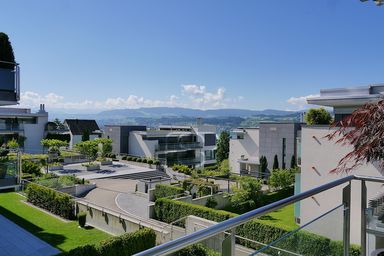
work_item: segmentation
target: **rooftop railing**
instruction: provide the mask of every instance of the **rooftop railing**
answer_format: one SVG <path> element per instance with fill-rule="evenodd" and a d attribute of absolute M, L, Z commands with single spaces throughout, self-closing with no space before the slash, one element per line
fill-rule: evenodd
<path fill-rule="evenodd" d="M 304 255 L 308 255 L 308 250 L 312 252 L 317 249 L 321 253 L 309 255 L 351 255 L 359 250 L 352 246 L 350 242 L 351 236 L 351 222 L 355 223 L 355 219 L 351 221 L 351 202 L 357 203 L 359 210 L 358 214 L 361 220 L 360 230 L 361 248 L 360 255 L 364 256 L 369 255 L 377 248 L 372 248 L 372 241 L 369 240 L 370 248 L 367 247 L 368 241 L 367 236 L 377 235 L 378 229 L 373 230 L 372 226 L 376 227 L 375 216 L 369 213 L 369 209 L 367 203 L 367 182 L 380 183 L 384 183 L 384 178 L 352 175 L 328 183 L 270 204 L 245 213 L 210 226 L 199 223 L 203 227 L 199 227 L 195 224 L 191 233 L 137 254 L 137 256 L 152 255 L 168 255 L 195 244 L 203 244 L 219 252 L 223 255 Z M 288 206 L 306 199 L 316 201 L 316 196 L 323 192 L 334 190 L 339 192 L 340 186 L 342 194 L 337 194 L 341 199 L 339 202 L 320 213 L 318 216 L 283 234 L 279 237 L 272 237 L 270 242 L 265 243 L 259 242 L 245 236 L 244 232 L 236 233 L 236 230 L 243 228 L 246 223 Z M 315 240 L 313 236 L 307 235 L 304 239 L 298 235 L 308 234 L 308 232 L 302 232 L 302 230 L 315 230 L 320 227 L 324 228 L 324 223 L 327 223 L 330 235 L 338 236 L 335 242 L 322 236 L 314 235 L 323 239 L 320 241 Z M 354 197 L 351 201 L 351 184 L 353 180 L 361 183 L 360 189 L 361 197 L 357 197 L 360 202 Z M 379 199 L 373 202 L 376 206 L 383 200 Z M 266 232 L 261 230 L 254 230 L 254 232 Z M 299 243 L 307 243 L 303 245 L 299 245 Z M 301 252 L 298 248 L 302 248 Z M 338 231 L 338 224 L 340 228 Z"/>

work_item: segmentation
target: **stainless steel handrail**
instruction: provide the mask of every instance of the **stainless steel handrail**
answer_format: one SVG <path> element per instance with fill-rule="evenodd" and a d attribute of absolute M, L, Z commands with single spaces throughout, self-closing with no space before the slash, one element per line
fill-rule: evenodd
<path fill-rule="evenodd" d="M 295 195 L 289 197 L 240 215 L 193 233 L 182 237 L 139 253 L 135 256 L 154 255 L 166 255 L 177 251 L 185 247 L 199 242 L 225 231 L 232 229 L 253 219 L 259 217 L 288 205 L 305 199 L 322 192 L 333 188 L 353 180 L 357 180 L 377 182 L 384 182 L 384 178 L 367 176 L 351 175 L 346 177 L 339 179 Z"/>

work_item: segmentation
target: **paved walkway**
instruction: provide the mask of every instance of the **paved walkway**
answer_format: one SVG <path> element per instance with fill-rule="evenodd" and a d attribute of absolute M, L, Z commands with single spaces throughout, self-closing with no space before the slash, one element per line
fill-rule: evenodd
<path fill-rule="evenodd" d="M 134 193 L 121 193 L 117 195 L 116 200 L 116 204 L 119 208 L 125 212 L 138 216 L 148 219 L 149 213 L 148 208 L 149 202 L 148 198 L 143 197 L 138 195 Z"/>
<path fill-rule="evenodd" d="M 5 256 L 46 256 L 55 255 L 61 252 L 60 251 L 20 227 L 6 218 L 0 214 L 0 255 Z"/>

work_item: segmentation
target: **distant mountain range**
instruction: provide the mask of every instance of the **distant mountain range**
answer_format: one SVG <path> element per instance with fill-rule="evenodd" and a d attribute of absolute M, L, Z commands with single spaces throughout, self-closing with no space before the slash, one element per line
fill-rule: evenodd
<path fill-rule="evenodd" d="M 230 109 L 217 109 L 205 110 L 185 108 L 155 107 L 149 108 L 127 109 L 117 109 L 104 111 L 94 114 L 69 114 L 50 112 L 50 119 L 58 118 L 61 119 L 69 118 L 90 119 L 94 119 L 98 121 L 100 125 L 113 124 L 141 124 L 149 126 L 157 126 L 161 124 L 192 124 L 196 123 L 196 118 L 200 117 L 204 119 L 204 123 L 217 125 L 221 129 L 229 129 L 241 126 L 245 127 L 250 126 L 257 126 L 260 121 L 299 121 L 302 111 L 298 112 L 268 109 L 264 110 Z"/>

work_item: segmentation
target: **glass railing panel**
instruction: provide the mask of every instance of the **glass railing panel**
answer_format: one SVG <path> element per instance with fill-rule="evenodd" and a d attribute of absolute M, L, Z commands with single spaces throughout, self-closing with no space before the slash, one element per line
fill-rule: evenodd
<path fill-rule="evenodd" d="M 256 250 L 249 255 L 274 255 L 279 256 L 306 255 L 310 256 L 315 255 L 319 256 L 338 255 L 343 255 L 343 232 L 344 204 L 339 205 L 311 220 L 306 223 L 302 223 L 301 226 L 286 233 L 266 245 L 261 245 L 256 242 L 252 243 L 248 242 L 248 247 L 252 247 Z"/>

